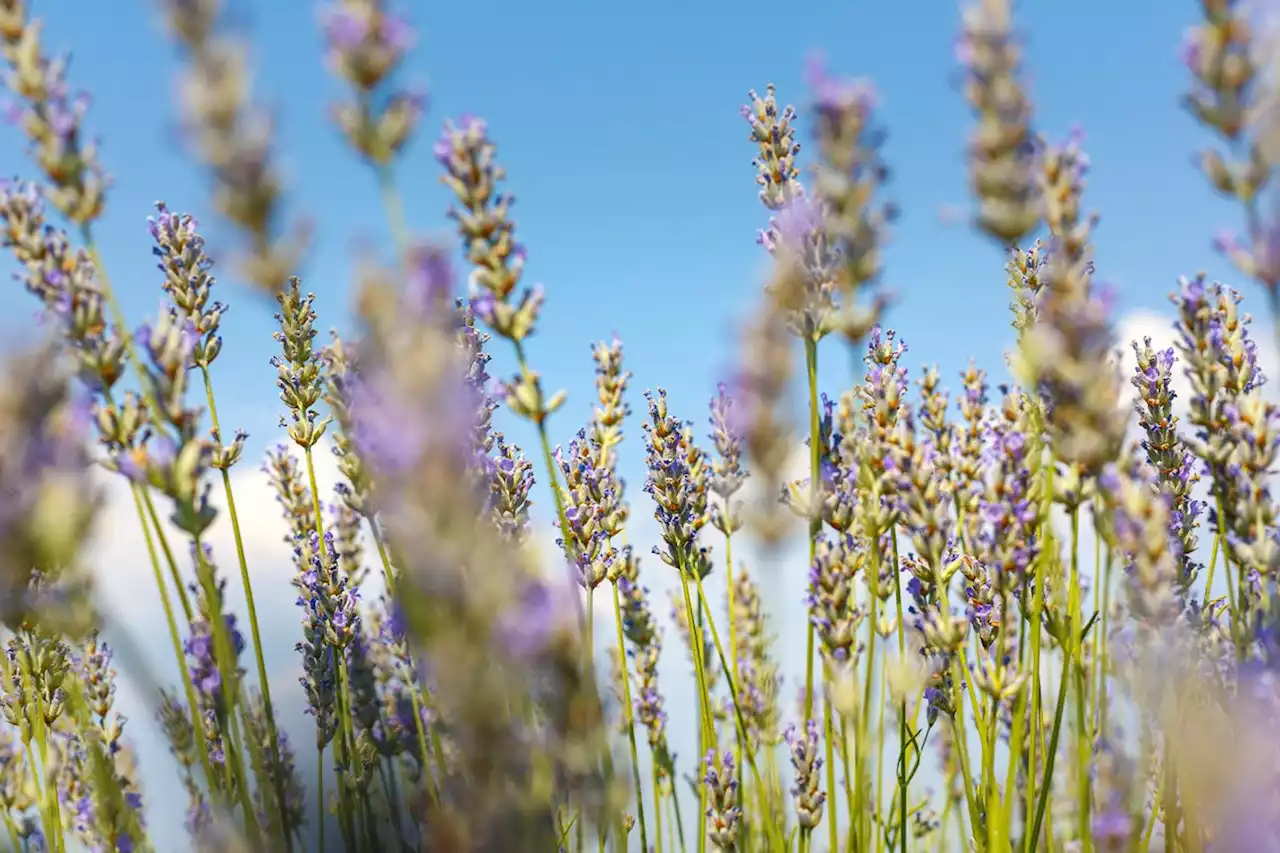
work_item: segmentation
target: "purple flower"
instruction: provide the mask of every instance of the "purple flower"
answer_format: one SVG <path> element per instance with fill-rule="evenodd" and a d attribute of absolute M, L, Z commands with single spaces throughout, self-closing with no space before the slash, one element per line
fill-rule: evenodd
<path fill-rule="evenodd" d="M 495 630 L 502 651 L 515 661 L 529 662 L 536 658 L 559 636 L 576 631 L 581 611 L 576 585 L 567 580 L 528 578 L 517 582 L 520 588 L 514 601 L 498 618 Z"/>
<path fill-rule="evenodd" d="M 863 118 L 879 106 L 878 95 L 869 81 L 861 79 L 845 79 L 834 77 L 829 73 L 824 58 L 816 53 L 806 61 L 806 77 L 813 94 L 814 105 L 821 118 L 834 119 L 842 116 L 855 115 Z"/>

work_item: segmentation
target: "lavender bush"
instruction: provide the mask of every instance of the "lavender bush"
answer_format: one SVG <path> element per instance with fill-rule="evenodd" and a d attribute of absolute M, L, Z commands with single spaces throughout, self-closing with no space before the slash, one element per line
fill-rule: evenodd
<path fill-rule="evenodd" d="M 3 241 L 45 319 L 39 344 L 9 356 L 0 390 L 0 710 L 0 814 L 13 851 L 152 851 L 135 755 L 115 703 L 115 654 L 145 688 L 189 802 L 185 822 L 192 850 L 652 851 L 1259 851 L 1280 849 L 1280 754 L 1270 737 L 1280 717 L 1280 529 L 1270 488 L 1280 444 L 1280 412 L 1263 394 L 1252 321 L 1235 289 L 1195 276 L 1178 283 L 1175 348 L 1114 339 L 1107 295 L 1095 284 L 1082 139 L 1048 140 L 1037 130 L 1009 0 L 971 0 L 957 50 L 975 128 L 968 147 L 975 229 L 1005 251 L 1017 348 L 1010 354 L 1017 384 L 994 387 L 977 368 L 963 369 L 953 402 L 936 367 L 911 379 L 877 279 L 893 213 L 872 85 L 811 68 L 812 164 L 801 168 L 796 114 L 770 87 L 743 106 L 773 274 L 743 335 L 738 371 L 715 389 L 706 413 L 674 412 L 661 388 L 636 399 L 619 339 L 594 344 L 596 408 L 585 426 L 554 418 L 567 396 L 542 384 L 532 344 L 545 294 L 529 283 L 498 149 L 483 118 L 448 119 L 434 147 L 460 252 L 416 236 L 405 220 L 393 171 L 426 111 L 423 96 L 396 81 L 413 29 L 378 0 L 333 0 L 321 9 L 328 65 L 349 90 L 332 120 L 379 189 L 397 258 L 364 265 L 356 293 L 357 333 L 318 339 L 316 304 L 294 273 L 308 250 L 306 227 L 287 220 L 269 116 L 250 99 L 251 71 L 217 0 L 165 0 L 164 19 L 185 60 L 180 103 L 184 137 L 212 180 L 212 208 L 243 240 L 226 268 L 275 304 L 281 445 L 264 460 L 295 569 L 298 666 L 315 743 L 290 742 L 279 720 L 232 482 L 247 437 L 218 421 L 214 381 L 225 308 L 197 217 L 159 205 L 147 221 L 164 288 L 159 312 L 133 327 L 122 314 L 94 235 L 110 189 L 64 59 L 54 59 L 27 0 L 0 0 L 0 33 L 15 127 L 28 139 L 33 170 L 0 186 Z M 1280 156 L 1261 36 L 1236 0 L 1206 0 L 1186 43 L 1187 109 L 1222 142 L 1200 160 L 1209 185 L 1240 205 L 1244 233 L 1218 242 L 1241 276 L 1260 285 L 1280 338 L 1280 252 L 1266 200 Z M 162 685 L 97 600 L 90 537 L 102 512 L 104 475 L 123 484 L 137 510 L 180 683 Z M 802 598 L 809 617 L 802 683 L 784 685 L 765 595 Z M 658 663 L 673 654 L 695 683 L 696 755 L 673 750 Z M 558 565 L 542 565 L 529 507 L 545 494 L 554 506 Z M 627 539 L 632 511 L 654 513 L 662 544 L 643 555 Z M 499 407 L 532 424 L 537 447 L 518 449 L 491 422 Z M 848 388 L 819 389 L 818 360 L 853 356 Z M 620 452 L 645 455 L 644 497 L 618 476 Z M 233 524 L 235 554 L 214 552 L 215 495 Z M 321 447 L 333 448 L 340 483 L 323 494 L 315 472 Z M 781 562 L 788 537 L 807 540 L 807 572 Z M 623 443 L 632 403 L 645 410 L 643 434 Z M 808 475 L 794 482 L 787 463 L 802 441 Z M 1185 415 L 1173 412 L 1177 376 L 1191 388 Z M 649 594 L 663 574 L 677 579 L 670 602 Z M 747 544 L 775 561 L 735 563 Z"/>

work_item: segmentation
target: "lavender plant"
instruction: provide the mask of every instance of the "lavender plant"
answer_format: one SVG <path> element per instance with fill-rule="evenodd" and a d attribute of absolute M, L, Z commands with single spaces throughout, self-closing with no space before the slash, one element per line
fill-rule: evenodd
<path fill-rule="evenodd" d="M 446 121 L 434 148 L 462 256 L 411 231 L 394 172 L 427 109 L 422 93 L 396 80 L 414 30 L 380 0 L 333 0 L 320 10 L 327 63 L 350 91 L 331 111 L 338 133 L 375 178 L 397 255 L 359 268 L 355 332 L 317 343 L 318 301 L 296 276 L 307 232 L 285 224 L 287 193 L 274 162 L 271 120 L 251 102 L 251 70 L 217 0 L 165 0 L 164 19 L 184 58 L 181 115 L 194 154 L 212 177 L 211 208 L 246 238 L 238 275 L 276 300 L 276 388 L 284 437 L 264 462 L 295 573 L 298 674 L 315 749 L 298 750 L 281 727 L 232 480 L 248 436 L 220 425 L 213 379 L 227 313 L 198 218 L 160 204 L 146 222 L 160 273 L 157 315 L 130 330 L 94 238 L 111 186 L 65 60 L 51 58 L 28 0 L 0 0 L 4 81 L 37 178 L 0 183 L 1 240 L 44 320 L 36 347 L 9 356 L 0 388 L 0 818 L 12 851 L 154 851 L 144 780 L 116 701 L 117 661 L 143 686 L 187 802 L 184 824 L 192 851 L 734 851 L 1205 852 L 1280 849 L 1279 756 L 1265 734 L 1280 718 L 1280 514 L 1270 490 L 1280 449 L 1280 412 L 1266 395 L 1253 324 L 1238 291 L 1199 275 L 1176 283 L 1176 346 L 1119 348 L 1092 254 L 1094 216 L 1082 212 L 1088 162 L 1080 135 L 1053 143 L 1037 127 L 1010 0 L 967 2 L 957 51 L 976 126 L 968 147 L 975 227 L 1007 253 L 1016 382 L 995 387 L 973 364 L 960 371 L 954 405 L 937 366 L 912 377 L 877 283 L 893 213 L 873 86 L 810 67 L 810 112 L 782 105 L 772 84 L 745 107 L 772 276 L 744 330 L 741 362 L 711 396 L 706 447 L 660 389 L 645 392 L 643 497 L 628 492 L 620 471 L 633 379 L 617 336 L 593 345 L 596 403 L 583 426 L 556 421 L 567 395 L 544 388 L 530 348 L 548 294 L 524 282 L 525 255 L 490 127 L 475 115 Z M 1238 0 L 1204 0 L 1186 46 L 1189 111 L 1233 151 L 1200 156 L 1209 184 L 1242 207 L 1247 234 L 1216 242 L 1240 274 L 1261 284 L 1280 340 L 1280 260 L 1268 191 L 1280 156 L 1267 39 Z M 139 663 L 128 628 L 95 607 L 92 532 L 103 507 L 102 477 L 113 478 L 137 513 L 179 682 L 168 686 Z M 783 661 L 764 590 L 803 600 L 808 635 L 803 661 Z M 678 755 L 666 669 L 694 680 L 695 754 Z M 238 613 L 209 534 L 224 510 L 232 527 L 244 612 Z M 841 345 L 857 369 L 844 388 L 821 389 L 818 355 Z M 806 572 L 774 567 L 795 517 L 805 521 Z M 502 411 L 532 424 L 540 467 L 495 426 Z M 633 509 L 654 514 L 661 541 L 646 555 L 630 535 Z M 613 605 L 612 649 L 597 648 L 596 593 Z M 322 493 L 315 456 L 328 444 L 340 481 Z M 549 495 L 556 530 L 537 531 L 531 507 Z M 812 117 L 813 163 L 802 163 L 799 116 Z M 809 416 L 799 430 L 788 414 L 798 384 Z M 1185 414 L 1173 408 L 1178 375 L 1190 387 Z M 808 475 L 792 481 L 788 460 L 800 448 Z M 535 546 L 544 533 L 558 547 L 548 567 Z M 805 382 L 793 378 L 795 338 L 804 354 Z M 653 591 L 674 590 L 666 620 Z M 940 791 L 917 778 L 936 764 Z"/>

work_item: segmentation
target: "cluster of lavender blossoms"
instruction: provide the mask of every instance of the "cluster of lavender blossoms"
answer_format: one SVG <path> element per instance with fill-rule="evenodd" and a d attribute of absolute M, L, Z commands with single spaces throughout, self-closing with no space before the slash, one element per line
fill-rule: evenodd
<path fill-rule="evenodd" d="M 875 87 L 810 64 L 808 106 L 787 106 L 772 83 L 743 107 L 772 274 L 742 332 L 740 361 L 711 394 L 703 435 L 664 389 L 648 390 L 634 429 L 632 374 L 617 335 L 593 343 L 594 397 L 585 422 L 564 426 L 567 393 L 544 388 L 533 342 L 551 291 L 530 282 L 497 143 L 479 116 L 446 119 L 432 148 L 459 252 L 415 234 L 405 216 L 395 170 L 428 111 L 422 90 L 398 78 L 417 36 L 409 20 L 383 0 L 329 0 L 318 8 L 326 64 L 344 87 L 331 120 L 377 187 L 395 255 L 366 255 L 357 269 L 352 330 L 320 334 L 321 303 L 296 274 L 308 248 L 306 224 L 289 219 L 270 115 L 254 104 L 248 56 L 220 0 L 163 0 L 163 20 L 180 53 L 182 137 L 211 179 L 207 207 L 243 238 L 235 274 L 272 298 L 279 435 L 260 466 L 277 502 L 297 610 L 260 613 L 233 480 L 250 436 L 219 421 L 216 390 L 228 311 L 201 220 L 160 203 L 138 217 L 138 251 L 153 254 L 155 314 L 130 328 L 94 237 L 112 186 L 67 60 L 46 48 L 35 0 L 0 0 L 0 51 L 12 125 L 31 153 L 26 176 L 0 180 L 0 241 L 40 323 L 0 371 L 0 845 L 14 853 L 304 851 L 756 853 L 975 851 L 979 853 L 1247 853 L 1280 849 L 1280 755 L 1266 733 L 1280 724 L 1280 510 L 1272 493 L 1280 450 L 1280 421 L 1242 289 L 1194 275 L 1174 283 L 1172 346 L 1115 340 L 1110 295 L 1097 285 L 1083 135 L 1052 142 L 1038 129 L 1011 0 L 965 0 L 957 50 L 961 93 L 976 121 L 967 146 L 974 228 L 1000 245 L 1016 338 L 1009 385 L 968 364 L 951 394 L 937 365 L 911 373 L 905 336 L 887 326 L 891 299 L 876 287 L 894 214 Z M 1241 0 L 1203 0 L 1184 47 L 1187 109 L 1219 145 L 1198 155 L 1209 187 L 1238 204 L 1246 229 L 1214 241 L 1240 277 L 1260 284 L 1280 341 L 1280 225 L 1266 212 L 1280 155 L 1275 38 Z M 96 537 L 108 494 L 136 517 L 159 601 L 170 679 L 147 667 L 128 626 L 100 608 Z M 119 713 L 120 665 L 170 751 L 172 779 L 142 777 L 133 724 Z M 289 721 L 267 664 L 265 623 L 292 633 L 303 716 Z M 167 786 L 185 802 L 181 842 L 161 837 L 157 791 Z M 776 643 L 780 597 L 804 606 L 800 652 Z M 857 370 L 842 388 L 821 388 L 819 368 L 831 352 Z M 321 489 L 318 454 L 333 453 L 337 484 Z M 632 513 L 652 514 L 657 539 L 645 542 Z M 642 458 L 643 487 L 629 491 L 623 471 Z M 522 450 L 502 428 L 536 441 Z M 232 546 L 213 534 L 228 521 Z"/>

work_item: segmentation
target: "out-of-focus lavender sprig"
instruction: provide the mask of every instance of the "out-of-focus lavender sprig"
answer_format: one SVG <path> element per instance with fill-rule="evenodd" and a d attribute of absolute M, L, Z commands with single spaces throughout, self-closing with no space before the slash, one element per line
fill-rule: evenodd
<path fill-rule="evenodd" d="M 1240 204 L 1246 213 L 1247 235 L 1242 239 L 1227 231 L 1214 242 L 1217 249 L 1244 274 L 1264 285 L 1274 304 L 1280 284 L 1280 254 L 1276 250 L 1275 220 L 1264 219 L 1259 204 L 1271 185 L 1272 172 L 1280 160 L 1275 111 L 1276 81 L 1267 78 L 1274 70 L 1275 34 L 1268 36 L 1253 18 L 1251 4 L 1237 0 L 1206 0 L 1200 4 L 1203 20 L 1186 31 L 1180 57 L 1192 77 L 1181 102 L 1196 120 L 1233 149 L 1227 156 L 1212 148 L 1199 152 L 1199 167 L 1212 188 Z"/>
<path fill-rule="evenodd" d="M 306 792 L 299 777 L 295 754 L 284 731 L 268 723 L 261 693 L 253 689 L 248 695 L 245 710 L 245 736 L 251 742 L 261 744 L 264 749 L 264 771 L 270 779 L 281 779 L 285 801 L 282 805 L 273 801 L 278 794 L 272 785 L 261 784 L 257 786 L 257 804 L 260 815 L 282 814 L 284 818 L 283 833 L 287 836 L 297 836 L 305 824 Z M 278 739 L 278 752 L 271 747 L 273 737 Z"/>
<path fill-rule="evenodd" d="M 224 31 L 222 0 L 161 0 L 160 7 L 165 25 L 181 49 L 185 63 L 180 96 L 184 130 L 199 160 L 209 169 L 214 184 L 213 201 L 219 212 L 242 232 L 247 243 L 242 262 L 243 275 L 264 291 L 273 293 L 285 286 L 307 248 L 307 229 L 295 223 L 286 235 L 282 229 L 284 185 L 273 157 L 274 118 L 265 110 L 251 104 L 251 73 L 246 46 Z"/>
<path fill-rule="evenodd" d="M 73 246 L 65 233 L 45 221 L 43 190 L 34 183 L 4 180 L 0 184 L 0 222 L 4 227 L 0 241 L 11 251 L 23 270 L 18 276 L 28 291 L 41 300 L 51 323 L 68 344 L 80 362 L 79 377 L 90 389 L 103 394 L 109 393 L 124 373 L 125 344 L 117 330 L 110 328 L 106 319 L 107 303 L 98 282 L 93 262 L 84 250 Z"/>
<path fill-rule="evenodd" d="M 844 305 L 833 323 L 853 346 L 859 344 L 870 329 L 881 321 L 890 299 L 879 293 L 866 306 L 859 301 L 862 292 L 877 282 L 881 271 L 881 248 L 888 238 L 888 226 L 896 216 L 895 206 L 874 201 L 876 193 L 888 181 L 889 173 L 879 153 L 885 133 L 873 121 L 879 98 L 869 80 L 832 77 L 819 57 L 809 60 L 808 77 L 815 119 L 813 135 L 820 161 L 814 166 L 813 193 L 822 215 L 826 241 L 834 251 L 834 284 L 844 291 Z"/>
<path fill-rule="evenodd" d="M 749 321 L 742 337 L 739 364 L 729 387 L 736 403 L 731 410 L 733 431 L 740 436 L 753 474 L 759 481 L 758 496 L 753 505 L 745 508 L 746 521 L 767 546 L 776 548 L 789 533 L 792 517 L 775 498 L 782 491 L 785 469 L 794 448 L 794 428 L 786 413 L 793 368 L 793 356 L 784 317 L 803 303 L 803 273 L 794 262 L 783 262 L 775 269 L 773 285 L 766 290 L 765 299 Z"/>
<path fill-rule="evenodd" d="M 1114 513 L 1112 530 L 1117 546 L 1129 562 L 1129 602 L 1131 610 L 1145 630 L 1157 635 L 1171 626 L 1179 611 L 1175 587 L 1182 565 L 1172 518 L 1172 497 L 1160 490 L 1155 470 L 1135 458 L 1121 467 L 1108 470 L 1101 483 L 1110 510 Z"/>
<path fill-rule="evenodd" d="M 540 578 L 485 517 L 489 495 L 461 488 L 474 461 L 475 399 L 466 386 L 466 363 L 456 339 L 456 313 L 449 298 L 452 282 L 445 256 L 435 253 L 420 267 L 421 279 L 408 275 L 411 291 L 386 273 L 367 276 L 361 292 L 359 362 L 347 398 L 352 445 L 377 484 L 376 501 L 392 557 L 401 571 L 395 594 L 408 641 L 428 660 L 440 712 L 451 724 L 458 761 L 443 785 L 456 791 L 443 801 L 422 801 L 432 833 L 458 820 L 493 843 L 523 843 L 547 830 L 539 824 L 546 805 L 531 799 L 513 811 L 511 796 L 532 797 L 529 760 L 568 737 L 583 748 L 568 755 L 555 746 L 551 754 L 588 799 L 596 782 L 586 766 L 600 754 L 592 744 L 603 734 L 603 717 L 581 712 L 599 706 L 590 673 L 578 666 L 583 653 L 576 618 L 557 603 L 574 600 L 558 577 Z M 534 685 L 545 724 L 536 743 L 514 729 L 506 710 Z M 468 796 L 466 814 L 443 808 L 455 794 Z M 497 749 L 505 757 L 498 767 L 487 761 Z"/>
<path fill-rule="evenodd" d="M 964 8 L 961 36 L 957 44 L 957 56 L 965 71 L 963 91 L 979 123 L 970 141 L 970 184 L 979 204 L 975 219 L 977 226 L 1006 246 L 1014 246 L 1036 228 L 1041 219 L 1040 196 L 1033 171 L 1032 105 L 1021 78 L 1022 50 L 1012 22 L 1012 0 L 975 0 Z"/>
<path fill-rule="evenodd" d="M 1034 326 L 1023 337 L 1018 363 L 1027 387 L 1037 388 L 1045 402 L 1051 444 L 1057 456 L 1079 475 L 1096 475 L 1102 467 L 1118 458 L 1127 426 L 1128 411 L 1122 404 L 1121 374 L 1113 359 L 1114 344 L 1109 315 L 1109 301 L 1100 296 L 1092 281 L 1094 269 L 1090 236 L 1096 217 L 1082 217 L 1079 204 L 1089 163 L 1076 133 L 1065 145 L 1040 144 L 1038 151 L 1039 178 L 1043 185 L 1045 217 L 1053 237 L 1042 274 L 1044 283 Z"/>
<path fill-rule="evenodd" d="M 410 138 L 423 111 L 425 98 L 421 92 L 398 90 L 385 94 L 381 91 L 394 75 L 415 39 L 415 34 L 406 17 L 390 10 L 385 0 L 335 0 L 324 5 L 320 17 L 330 69 L 352 88 L 355 99 L 335 103 L 331 109 L 334 120 L 352 148 L 378 167 L 385 166 L 397 156 Z"/>
<path fill-rule="evenodd" d="M 738 432 L 740 425 L 734 409 L 737 404 L 729 393 L 726 383 L 718 384 L 716 395 L 710 400 L 710 422 L 712 429 L 710 436 L 716 451 L 716 456 L 711 465 L 710 489 L 720 499 L 711 506 L 711 523 L 728 537 L 743 527 L 742 504 L 734 498 L 742 487 L 747 475 L 742 463 L 743 445 L 742 437 Z"/>
<path fill-rule="evenodd" d="M 781 740 L 779 697 L 782 686 L 782 676 L 772 650 L 775 639 L 769 628 L 758 585 L 746 568 L 735 574 L 733 587 L 729 592 L 734 605 L 734 614 L 739 626 L 739 660 L 734 682 L 744 723 L 748 747 L 753 749 L 760 745 L 776 746 Z"/>
<path fill-rule="evenodd" d="M 70 57 L 51 59 L 44 54 L 40 43 L 41 23 L 29 17 L 27 1 L 6 3 L 0 11 L 0 51 L 8 66 L 4 76 L 5 87 L 20 101 L 8 109 L 11 120 L 20 126 L 30 143 L 32 156 L 50 182 L 49 200 L 69 220 L 83 227 L 101 216 L 109 181 L 97 157 L 97 144 L 85 138 L 83 124 L 90 98 L 84 93 L 73 93 L 66 76 Z"/>
<path fill-rule="evenodd" d="M 104 498 L 92 479 L 87 447 L 89 412 L 84 400 L 75 397 L 57 352 L 49 345 L 10 358 L 0 381 L 0 621 L 13 628 L 35 619 L 63 619 L 65 628 L 86 627 L 94 621 L 88 600 L 89 578 L 81 573 L 81 551 L 91 536 Z M 60 590 L 62 595 L 51 597 L 42 595 L 42 587 Z M 62 606 L 51 608 L 57 598 L 62 598 Z"/>
<path fill-rule="evenodd" d="M 800 180 L 796 157 L 800 147 L 795 140 L 795 109 L 789 105 L 780 111 L 773 84 L 768 85 L 764 99 L 753 89 L 748 92 L 751 104 L 741 106 L 740 112 L 751 128 L 751 141 L 757 146 L 757 156 L 753 161 L 757 171 L 756 182 L 761 187 L 760 200 L 772 214 L 767 228 L 759 232 L 757 241 L 773 256 L 781 254 L 793 260 L 804 273 L 804 297 L 801 305 L 788 316 L 789 331 L 807 341 L 816 342 L 831 332 L 835 306 L 835 268 L 838 258 L 829 240 L 823 219 L 825 211 L 820 200 L 808 196 Z"/>

